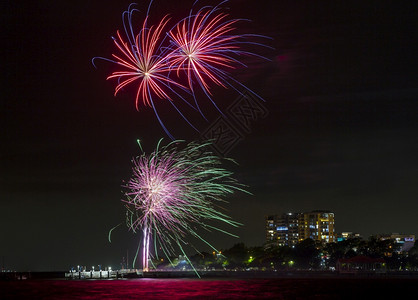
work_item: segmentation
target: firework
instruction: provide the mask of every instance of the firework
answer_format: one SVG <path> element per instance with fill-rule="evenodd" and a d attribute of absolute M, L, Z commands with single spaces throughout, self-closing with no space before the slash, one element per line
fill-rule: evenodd
<path fill-rule="evenodd" d="M 172 56 L 171 66 L 176 66 L 178 72 L 183 69 L 187 71 L 189 86 L 193 88 L 193 78 L 196 78 L 201 87 L 210 93 L 207 80 L 210 80 L 221 86 L 226 87 L 216 74 L 220 67 L 232 68 L 231 63 L 234 61 L 228 57 L 229 52 L 232 52 L 238 48 L 232 44 L 234 40 L 238 36 L 227 36 L 226 34 L 234 29 L 232 26 L 237 20 L 223 21 L 228 16 L 224 14 L 218 14 L 210 18 L 214 11 L 210 10 L 204 13 L 199 10 L 196 15 L 190 15 L 189 18 L 184 19 L 176 25 L 174 30 L 169 33 L 178 50 Z"/>
<path fill-rule="evenodd" d="M 224 197 L 238 190 L 245 191 L 239 183 L 231 177 L 232 173 L 222 168 L 220 158 L 206 149 L 209 143 L 199 144 L 193 142 L 188 144 L 176 140 L 165 146 L 160 147 L 161 139 L 156 149 L 149 155 L 144 154 L 133 159 L 133 173 L 131 178 L 124 187 L 125 191 L 123 202 L 127 209 L 127 224 L 129 229 L 136 233 L 142 233 L 142 260 L 144 272 L 149 269 L 148 263 L 151 257 L 150 250 L 152 243 L 155 249 L 160 248 L 167 258 L 174 253 L 178 248 L 191 264 L 183 248 L 186 243 L 187 236 L 191 236 L 204 242 L 218 252 L 218 250 L 196 232 L 198 227 L 208 230 L 215 230 L 233 235 L 213 225 L 214 220 L 234 226 L 240 225 L 224 213 L 219 211 L 219 204 L 225 201 Z M 154 254 L 157 258 L 159 252 L 155 250 Z"/>
<path fill-rule="evenodd" d="M 115 58 L 117 64 L 124 67 L 127 70 L 114 72 L 106 79 L 117 78 L 119 82 L 115 89 L 115 96 L 125 86 L 138 80 L 139 81 L 136 98 L 136 106 L 138 110 L 139 97 L 143 100 L 144 105 L 153 106 L 152 94 L 162 99 L 171 99 L 162 87 L 170 83 L 182 87 L 180 84 L 170 79 L 167 75 L 170 70 L 166 63 L 166 57 L 163 52 L 161 55 L 157 55 L 158 46 L 158 42 L 161 38 L 161 32 L 169 20 L 165 16 L 156 27 L 147 28 L 147 19 L 146 17 L 139 34 L 135 38 L 133 44 L 128 44 L 121 36 L 120 32 L 117 31 L 117 38 L 113 39 L 115 44 L 123 56 L 121 57 L 115 54 L 111 55 Z M 128 22 L 131 23 L 130 17 Z M 129 16 L 132 14 L 129 11 Z"/>
<path fill-rule="evenodd" d="M 112 58 L 96 57 L 92 60 L 101 59 L 116 64 L 120 69 L 112 73 L 106 79 L 118 79 L 114 94 L 115 96 L 124 88 L 131 85 L 136 85 L 136 109 L 139 110 L 140 105 L 152 107 L 155 114 L 160 124 L 169 137 L 174 140 L 173 136 L 164 124 L 156 108 L 156 102 L 162 101 L 170 103 L 173 107 L 191 127 L 198 131 L 181 111 L 176 103 L 178 99 L 184 104 L 188 105 L 205 117 L 198 103 L 196 93 L 196 86 L 203 91 L 217 109 L 221 111 L 212 99 L 211 84 L 233 89 L 243 95 L 248 92 L 260 97 L 231 76 L 229 72 L 238 66 L 246 66 L 237 58 L 250 55 L 259 56 L 241 49 L 244 44 L 259 44 L 247 41 L 248 37 L 259 37 L 255 35 L 243 35 L 233 34 L 236 24 L 242 19 L 229 19 L 228 15 L 220 11 L 220 7 L 225 1 L 214 7 L 205 6 L 196 12 L 192 9 L 187 17 L 168 29 L 169 18 L 165 16 L 155 25 L 149 26 L 149 13 L 152 2 L 151 0 L 142 23 L 137 32 L 132 21 L 133 13 L 139 10 L 133 8 L 132 3 L 122 15 L 124 32 L 117 31 L 116 37 L 112 37 L 117 50 L 117 54 L 112 54 Z M 186 76 L 185 85 L 181 84 L 182 74 Z M 185 98 L 194 98 L 194 104 Z"/>
<path fill-rule="evenodd" d="M 148 14 L 146 15 L 138 34 L 134 34 L 132 19 L 133 14 L 136 10 L 131 3 L 128 9 L 122 15 L 125 38 L 120 31 L 117 31 L 117 38 L 112 37 L 114 43 L 120 54 L 112 54 L 113 59 L 98 57 L 93 58 L 93 65 L 95 59 L 102 59 L 116 64 L 122 68 L 122 71 L 115 71 L 106 79 L 117 79 L 118 83 L 115 88 L 115 97 L 121 89 L 131 84 L 137 84 L 136 101 L 136 109 L 139 110 L 140 98 L 144 106 L 152 107 L 159 122 L 169 137 L 174 139 L 162 121 L 157 111 L 154 98 L 163 99 L 168 100 L 189 124 L 194 127 L 180 111 L 172 101 L 171 93 L 188 103 L 175 89 L 176 88 L 188 92 L 187 88 L 169 77 L 171 70 L 167 62 L 172 50 L 163 47 L 165 34 L 164 30 L 170 18 L 166 16 L 155 26 L 148 27 Z M 152 3 L 151 0 L 148 10 L 148 12 Z"/>
<path fill-rule="evenodd" d="M 263 99 L 232 77 L 229 72 L 239 66 L 247 67 L 237 58 L 244 56 L 252 55 L 260 57 L 260 56 L 242 49 L 243 44 L 249 44 L 262 45 L 245 40 L 248 37 L 262 37 L 258 35 L 243 34 L 231 34 L 236 31 L 235 24 L 244 19 L 230 19 L 228 15 L 220 11 L 220 5 L 228 1 L 224 1 L 214 7 L 203 7 L 195 13 L 192 9 L 187 17 L 182 20 L 174 27 L 170 30 L 169 35 L 174 48 L 173 52 L 170 56 L 170 67 L 176 69 L 178 74 L 183 71 L 187 74 L 188 85 L 194 95 L 194 86 L 198 85 L 215 106 L 219 110 L 212 98 L 212 94 L 210 90 L 210 83 L 226 88 L 230 87 L 242 94 L 241 89 L 247 90 L 261 99 Z M 199 106 L 195 98 L 196 105 L 200 112 Z"/>

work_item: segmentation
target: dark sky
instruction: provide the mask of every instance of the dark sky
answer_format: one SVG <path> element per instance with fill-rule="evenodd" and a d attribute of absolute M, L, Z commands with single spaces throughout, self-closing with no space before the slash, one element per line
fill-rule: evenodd
<path fill-rule="evenodd" d="M 355 231 L 367 237 L 372 234 L 398 232 L 418 235 L 417 213 L 418 209 L 418 121 L 417 32 L 412 1 L 389 5 L 384 1 L 362 1 L 358 4 L 329 1 L 268 1 L 230 0 L 229 6 L 232 17 L 252 19 L 252 23 L 240 23 L 237 31 L 263 34 L 274 39 L 262 41 L 275 49 L 255 48 L 256 52 L 272 60 L 248 59 L 249 69 L 233 71 L 234 76 L 264 98 L 268 116 L 255 121 L 242 141 L 227 154 L 240 164 L 233 168 L 240 181 L 248 185 L 253 196 L 238 194 L 229 199 L 228 213 L 245 226 L 231 231 L 241 236 L 240 240 L 217 234 L 207 236 L 218 248 L 227 248 L 240 241 L 252 246 L 264 243 L 264 216 L 268 214 L 325 209 L 335 212 L 337 231 Z M 138 240 L 122 228 L 114 231 L 111 245 L 107 239 L 108 230 L 123 220 L 123 208 L 120 202 L 122 181 L 130 177 L 131 158 L 140 153 L 135 139 L 140 138 L 150 151 L 164 134 L 151 109 L 135 110 L 133 89 L 128 89 L 113 97 L 114 82 L 105 80 L 113 66 L 100 62 L 96 70 L 90 62 L 93 56 L 109 57 L 114 50 L 111 37 L 122 26 L 121 15 L 131 1 L 34 1 L 29 4 L 18 1 L 6 1 L 1 3 L 2 39 L 2 86 L 0 116 L 0 254 L 7 268 L 19 270 L 63 270 L 75 265 L 111 265 L 116 269 L 128 250 L 131 259 Z M 188 140 L 198 139 L 199 135 L 182 122 L 180 116 L 162 105 L 161 112 L 176 137 Z M 155 1 L 150 15 L 156 19 L 169 12 L 175 17 L 188 12 L 193 1 Z M 223 109 L 233 102 L 238 95 L 215 87 L 214 98 Z M 195 121 L 201 132 L 217 118 L 208 101 L 202 98 L 210 122 Z M 146 8 L 146 2 L 140 2 L 138 8 Z"/>

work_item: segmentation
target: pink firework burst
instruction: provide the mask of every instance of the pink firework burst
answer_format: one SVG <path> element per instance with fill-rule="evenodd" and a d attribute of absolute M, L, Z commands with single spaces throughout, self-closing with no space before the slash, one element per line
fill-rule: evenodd
<path fill-rule="evenodd" d="M 219 110 L 212 98 L 211 87 L 211 83 L 226 88 L 230 87 L 243 95 L 242 89 L 251 93 L 262 99 L 258 95 L 232 77 L 229 73 L 238 66 L 247 67 L 237 58 L 250 55 L 262 57 L 256 54 L 243 50 L 242 47 L 245 44 L 264 45 L 247 41 L 245 37 L 263 37 L 263 36 L 248 34 L 244 35 L 234 34 L 236 24 L 243 19 L 231 19 L 228 14 L 220 12 L 220 5 L 228 1 L 224 1 L 214 7 L 203 7 L 195 13 L 191 10 L 188 17 L 185 18 L 170 30 L 169 35 L 174 48 L 173 52 L 170 56 L 170 67 L 176 69 L 178 75 L 183 71 L 187 74 L 188 84 L 194 97 L 197 108 L 202 113 L 197 102 L 195 95 L 194 86 L 198 85 L 215 106 Z"/>
<path fill-rule="evenodd" d="M 117 30 L 117 38 L 112 37 L 114 43 L 119 51 L 119 54 L 112 54 L 113 59 L 98 57 L 93 58 L 93 65 L 95 59 L 102 59 L 116 64 L 122 68 L 122 70 L 113 72 L 107 79 L 117 79 L 118 83 L 115 89 L 115 97 L 125 86 L 136 84 L 137 88 L 135 101 L 137 110 L 139 110 L 140 98 L 145 106 L 152 107 L 159 122 L 167 134 L 173 139 L 173 137 L 164 125 L 156 109 L 154 97 L 168 100 L 187 122 L 194 128 L 173 102 L 170 94 L 173 94 L 190 105 L 174 88 L 178 88 L 184 91 L 188 92 L 188 88 L 170 78 L 171 69 L 168 63 L 172 50 L 163 46 L 165 38 L 165 28 L 170 19 L 166 15 L 157 25 L 148 27 L 148 13 L 144 20 L 138 34 L 135 34 L 133 29 L 132 16 L 136 9 L 132 9 L 132 3 L 123 14 L 123 20 L 125 37 Z"/>
<path fill-rule="evenodd" d="M 115 89 L 115 96 L 124 87 L 129 84 L 139 80 L 136 98 L 136 106 L 138 110 L 139 97 L 143 100 L 144 105 L 153 106 L 152 101 L 152 93 L 162 99 L 166 99 L 171 100 L 170 96 L 164 91 L 164 86 L 171 84 L 184 88 L 182 85 L 172 80 L 167 76 L 170 70 L 167 64 L 167 56 L 163 53 L 158 55 L 157 50 L 160 49 L 158 43 L 161 39 L 161 33 L 168 21 L 168 17 L 164 17 L 156 27 L 147 28 L 147 17 L 145 20 L 141 29 L 140 34 L 136 35 L 134 44 L 129 44 L 123 40 L 118 30 L 117 33 L 118 39 L 114 39 L 114 43 L 123 55 L 123 57 L 113 54 L 112 55 L 116 60 L 117 64 L 124 67 L 126 70 L 113 72 L 107 79 L 118 78 L 119 82 Z"/>
<path fill-rule="evenodd" d="M 233 25 L 238 20 L 229 20 L 225 21 L 228 15 L 221 13 L 215 15 L 215 10 L 209 10 L 205 12 L 201 10 L 195 15 L 191 15 L 177 24 L 174 29 L 169 32 L 170 36 L 177 48 L 175 52 L 171 56 L 171 66 L 175 67 L 178 73 L 182 70 L 186 70 L 190 88 L 193 88 L 193 78 L 197 79 L 197 81 L 203 89 L 210 93 L 210 87 L 207 81 L 209 80 L 221 86 L 226 87 L 219 73 L 222 67 L 229 68 L 233 68 L 233 60 L 229 55 L 239 48 L 234 43 L 238 36 L 231 36 L 227 35 L 230 31 L 234 30 Z"/>
<path fill-rule="evenodd" d="M 219 203 L 225 202 L 225 197 L 236 191 L 245 191 L 239 183 L 231 177 L 232 173 L 222 167 L 220 158 L 208 150 L 209 142 L 201 144 L 191 142 L 181 147 L 182 141 L 174 141 L 165 146 L 160 147 L 161 139 L 155 151 L 148 155 L 144 153 L 140 156 L 133 159 L 133 173 L 131 178 L 126 184 L 123 202 L 127 209 L 127 225 L 130 230 L 142 233 L 142 259 L 144 272 L 149 269 L 148 263 L 151 257 L 150 250 L 151 243 L 155 243 L 153 249 L 160 249 L 168 259 L 175 253 L 175 248 L 178 248 L 190 263 L 183 248 L 188 243 L 185 236 L 190 236 L 202 241 L 211 247 L 215 251 L 219 252 L 198 233 L 197 227 L 208 230 L 214 230 L 233 235 L 211 224 L 216 221 L 234 226 L 240 225 L 219 210 Z M 158 259 L 158 250 L 154 254 Z"/>
<path fill-rule="evenodd" d="M 120 68 L 109 75 L 106 79 L 117 79 L 114 95 L 116 96 L 124 87 L 136 85 L 136 109 L 139 110 L 141 99 L 143 106 L 152 107 L 160 124 L 169 137 L 174 140 L 173 136 L 165 126 L 157 110 L 156 105 L 157 100 L 166 100 L 182 117 L 191 127 L 197 130 L 179 108 L 176 100 L 180 100 L 204 116 L 197 101 L 196 86 L 203 91 L 217 109 L 221 111 L 212 99 L 211 84 L 227 88 L 231 88 L 243 95 L 248 92 L 263 99 L 231 76 L 229 72 L 238 66 L 245 66 L 238 58 L 248 55 L 258 55 L 242 50 L 242 44 L 260 44 L 247 41 L 245 37 L 252 37 L 257 35 L 243 35 L 233 34 L 236 24 L 242 19 L 230 19 L 228 15 L 220 11 L 220 7 L 225 1 L 214 7 L 205 6 L 195 13 L 192 9 L 187 17 L 183 19 L 170 29 L 166 29 L 170 19 L 166 15 L 156 25 L 148 26 L 149 12 L 152 2 L 151 0 L 148 9 L 138 33 L 135 32 L 132 18 L 134 11 L 132 3 L 122 16 L 124 32 L 117 31 L 116 38 L 112 37 L 118 51 L 111 59 L 100 57 L 93 58 L 93 65 L 95 59 L 102 59 L 116 64 Z M 183 85 L 179 82 L 181 74 L 185 74 L 188 84 Z M 194 105 L 185 99 L 186 94 L 194 98 Z"/>

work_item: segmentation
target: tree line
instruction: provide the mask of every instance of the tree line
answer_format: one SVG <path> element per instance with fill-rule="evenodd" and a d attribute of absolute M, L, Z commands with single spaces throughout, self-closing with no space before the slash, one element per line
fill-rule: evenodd
<path fill-rule="evenodd" d="M 237 243 L 230 248 L 223 250 L 219 253 L 200 252 L 188 258 L 195 268 L 202 269 L 229 269 L 242 270 L 246 269 L 261 270 L 288 270 L 292 269 L 329 270 L 335 268 L 336 264 L 339 259 L 348 259 L 357 256 L 365 256 L 373 258 L 383 258 L 385 261 L 385 267 L 389 270 L 410 270 L 418 271 L 418 242 L 407 252 L 400 252 L 399 244 L 392 240 L 381 240 L 375 237 L 370 237 L 367 241 L 360 238 L 351 238 L 342 241 L 326 244 L 310 239 L 304 240 L 293 246 L 276 246 L 273 244 L 266 244 L 262 246 L 249 247 L 242 243 Z M 180 257 L 171 259 L 176 268 L 189 268 L 189 262 L 185 258 Z M 168 262 L 159 260 L 154 262 L 157 268 L 164 267 Z"/>

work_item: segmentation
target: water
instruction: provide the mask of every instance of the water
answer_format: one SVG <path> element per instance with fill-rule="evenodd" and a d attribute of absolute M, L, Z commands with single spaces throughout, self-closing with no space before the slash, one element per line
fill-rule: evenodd
<path fill-rule="evenodd" d="M 258 279 L 153 279 L 141 278 L 143 279 L 107 280 L 36 280 L 6 281 L 0 282 L 0 299 L 151 299 L 284 299 L 386 299 L 390 297 L 411 296 L 416 295 L 417 278 L 402 279 L 374 278 L 280 278 Z"/>

